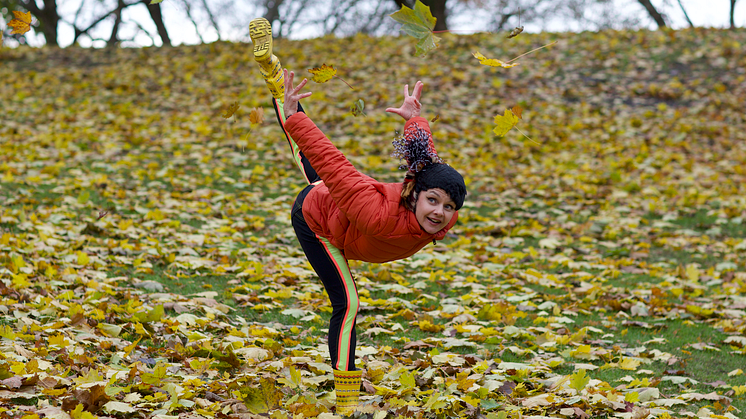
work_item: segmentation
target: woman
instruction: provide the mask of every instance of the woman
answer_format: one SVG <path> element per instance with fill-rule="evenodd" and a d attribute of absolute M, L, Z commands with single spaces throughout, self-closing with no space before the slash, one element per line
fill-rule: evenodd
<path fill-rule="evenodd" d="M 320 278 L 329 296 L 333 310 L 330 322 L 328 343 L 334 373 L 338 415 L 351 415 L 358 404 L 362 371 L 355 368 L 355 320 L 359 307 L 358 293 L 347 260 L 381 263 L 409 257 L 430 243 L 443 238 L 456 222 L 458 210 L 463 204 L 466 193 L 464 180 L 458 172 L 442 162 L 435 151 L 427 119 L 420 117 L 422 84 L 418 81 L 411 96 L 406 85 L 404 102 L 400 108 L 388 108 L 387 112 L 399 115 L 406 120 L 403 138 L 395 141 L 398 156 L 406 159 L 409 170 L 403 183 L 382 183 L 359 172 L 304 113 L 299 101 L 310 96 L 311 92 L 301 93 L 307 79 L 293 87 L 294 73 L 283 69 L 281 74 L 270 69 L 261 71 L 274 96 L 273 103 L 278 119 L 287 137 L 295 160 L 309 184 L 298 195 L 291 211 L 292 224 L 302 248 L 313 268 Z M 278 69 L 279 61 L 272 53 L 271 28 L 267 22 L 256 19 L 249 25 L 255 48 L 255 58 L 263 68 Z"/>

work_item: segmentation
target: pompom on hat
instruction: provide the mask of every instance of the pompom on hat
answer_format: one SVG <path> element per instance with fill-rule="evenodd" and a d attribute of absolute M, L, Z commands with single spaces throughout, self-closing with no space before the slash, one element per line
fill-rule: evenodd
<path fill-rule="evenodd" d="M 407 181 L 414 182 L 414 191 L 418 193 L 422 191 L 434 188 L 440 188 L 446 192 L 456 205 L 456 210 L 460 209 L 463 205 L 466 194 L 466 189 L 464 179 L 455 169 L 444 163 L 435 150 L 432 137 L 428 131 L 419 127 L 415 122 L 407 128 L 402 136 L 393 140 L 394 150 L 393 157 L 397 157 L 406 161 L 406 164 L 401 164 L 400 169 L 406 169 L 415 174 L 413 179 L 405 180 L 405 188 L 402 195 L 409 195 L 412 185 L 406 185 Z"/>

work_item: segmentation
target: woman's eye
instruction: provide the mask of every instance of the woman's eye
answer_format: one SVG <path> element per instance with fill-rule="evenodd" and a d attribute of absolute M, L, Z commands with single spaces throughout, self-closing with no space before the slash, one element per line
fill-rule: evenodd
<path fill-rule="evenodd" d="M 434 203 L 435 201 L 435 199 L 433 198 L 428 198 L 428 200 L 430 203 Z"/>
<path fill-rule="evenodd" d="M 454 207 L 450 205 L 446 205 L 446 207 L 449 211 L 454 209 Z"/>

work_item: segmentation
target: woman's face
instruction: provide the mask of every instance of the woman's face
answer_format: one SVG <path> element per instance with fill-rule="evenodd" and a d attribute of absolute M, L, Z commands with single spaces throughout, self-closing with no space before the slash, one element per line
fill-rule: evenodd
<path fill-rule="evenodd" d="M 423 230 L 430 234 L 434 234 L 447 226 L 456 212 L 456 208 L 455 204 L 447 193 L 443 190 L 439 188 L 434 188 L 423 191 L 418 194 L 415 209 L 415 214 L 418 221 Z"/>

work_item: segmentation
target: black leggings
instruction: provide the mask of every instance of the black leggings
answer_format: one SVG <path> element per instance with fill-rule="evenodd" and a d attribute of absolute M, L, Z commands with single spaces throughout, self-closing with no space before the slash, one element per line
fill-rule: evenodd
<path fill-rule="evenodd" d="M 309 184 L 298 194 L 291 211 L 291 222 L 304 253 L 325 287 L 333 309 L 329 328 L 328 343 L 333 369 L 345 371 L 355 371 L 355 363 L 356 331 L 355 333 L 356 317 L 359 310 L 359 299 L 355 281 L 351 274 L 348 263 L 342 252 L 326 239 L 315 234 L 306 223 L 302 210 L 303 203 L 310 190 L 322 180 L 284 128 L 285 119 L 281 101 L 273 100 L 273 104 L 278 121 L 290 146 L 294 161 Z M 304 112 L 299 103 L 298 112 Z"/>

